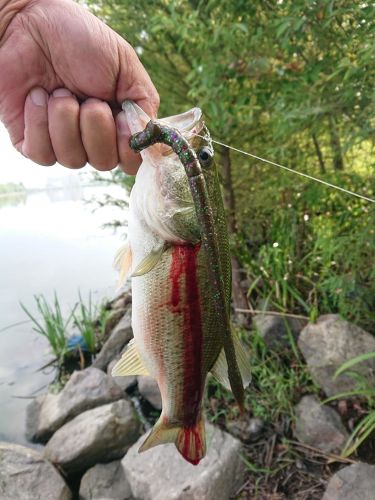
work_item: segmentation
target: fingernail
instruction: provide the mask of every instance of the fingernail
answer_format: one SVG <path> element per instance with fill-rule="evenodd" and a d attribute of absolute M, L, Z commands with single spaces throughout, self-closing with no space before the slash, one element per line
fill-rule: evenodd
<path fill-rule="evenodd" d="M 125 135 L 125 134 L 129 135 L 129 128 L 125 113 L 122 111 L 117 115 L 117 119 L 116 119 L 119 132 L 121 135 Z"/>
<path fill-rule="evenodd" d="M 47 106 L 48 98 L 47 94 L 43 89 L 39 88 L 34 88 L 30 93 L 30 97 L 33 104 L 37 106 L 45 107 Z"/>
<path fill-rule="evenodd" d="M 64 88 L 62 88 L 54 90 L 53 95 L 53 97 L 71 97 L 72 95 L 72 94 L 69 90 Z"/>

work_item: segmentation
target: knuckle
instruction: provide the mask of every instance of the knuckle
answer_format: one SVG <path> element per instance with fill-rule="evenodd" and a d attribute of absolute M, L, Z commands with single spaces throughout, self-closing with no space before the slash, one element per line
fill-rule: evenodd
<path fill-rule="evenodd" d="M 123 161 L 118 165 L 122 171 L 128 175 L 136 175 L 139 167 L 131 164 L 125 163 Z"/>
<path fill-rule="evenodd" d="M 57 114 L 61 116 L 68 115 L 76 112 L 79 107 L 78 101 L 74 98 L 65 97 L 67 98 L 54 98 L 50 100 L 49 108 L 52 112 Z"/>
<path fill-rule="evenodd" d="M 90 161 L 91 166 L 97 170 L 100 171 L 107 171 L 112 170 L 118 165 L 118 161 L 108 161 L 99 160 L 95 161 Z"/>
<path fill-rule="evenodd" d="M 34 157 L 32 156 L 28 156 L 29 159 L 38 164 L 44 166 L 53 166 L 56 162 L 56 158 L 53 156 L 52 155 L 48 156 L 41 156 L 39 157 L 34 155 Z"/>
<path fill-rule="evenodd" d="M 81 109 L 84 114 L 97 117 L 98 116 L 102 116 L 104 112 L 105 113 L 109 111 L 110 113 L 110 110 L 109 105 L 105 102 L 99 100 L 97 99 L 91 98 L 81 104 Z"/>
<path fill-rule="evenodd" d="M 22 148 L 21 153 L 28 159 L 32 161 L 37 164 L 44 166 L 53 166 L 56 162 L 56 158 L 53 151 L 42 150 L 36 151 L 24 144 Z"/>
<path fill-rule="evenodd" d="M 67 168 L 74 169 L 79 169 L 83 168 L 86 164 L 86 159 L 78 158 L 72 158 L 70 159 L 66 159 L 58 160 L 61 165 Z"/>

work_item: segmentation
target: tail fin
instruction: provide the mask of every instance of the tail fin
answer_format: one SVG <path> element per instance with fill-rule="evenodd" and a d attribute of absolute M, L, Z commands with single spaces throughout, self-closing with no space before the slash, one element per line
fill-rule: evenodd
<path fill-rule="evenodd" d="M 175 444 L 178 450 L 185 459 L 194 465 L 198 465 L 200 461 L 205 455 L 206 451 L 205 432 L 204 420 L 200 417 L 199 421 L 194 426 L 181 428 L 179 431 Z"/>
<path fill-rule="evenodd" d="M 140 448 L 139 453 L 161 444 L 173 443 L 184 458 L 184 459 L 196 466 L 204 456 L 206 452 L 205 433 L 205 428 L 203 420 L 201 416 L 195 425 L 184 427 L 169 424 L 165 417 L 161 416 Z"/>

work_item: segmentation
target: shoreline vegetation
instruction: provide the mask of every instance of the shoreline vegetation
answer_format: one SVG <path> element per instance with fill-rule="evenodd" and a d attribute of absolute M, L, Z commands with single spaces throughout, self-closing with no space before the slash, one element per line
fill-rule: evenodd
<path fill-rule="evenodd" d="M 28 196 L 43 193 L 64 192 L 65 190 L 80 189 L 102 186 L 103 182 L 98 181 L 94 176 L 90 181 L 80 181 L 72 186 L 68 185 L 46 185 L 43 187 L 31 188 L 27 188 L 21 183 L 18 184 L 14 183 L 0 184 L 0 208 L 9 205 L 17 205 L 21 203 L 25 203 Z"/>
<path fill-rule="evenodd" d="M 212 378 L 208 380 L 204 407 L 208 424 L 220 429 L 229 440 L 233 437 L 239 440 L 244 471 L 242 483 L 232 493 L 232 499 L 268 498 L 271 492 L 280 494 L 279 499 L 320 500 L 331 477 L 347 467 L 363 462 L 375 465 L 375 442 L 374 438 L 375 402 L 372 382 L 375 354 L 365 354 L 363 350 L 375 350 L 375 341 L 370 334 L 336 315 L 319 316 L 314 323 L 306 318 L 269 314 L 265 308 L 254 314 L 251 326 L 237 326 L 241 339 L 250 353 L 253 379 L 246 393 L 247 413 L 240 416 L 232 394 Z M 57 415 L 48 413 L 57 405 L 52 400 L 63 401 L 65 397 L 74 398 L 73 385 L 78 394 L 80 412 L 91 404 L 83 402 L 90 399 L 83 381 L 81 389 L 77 381 L 94 375 L 93 369 L 109 374 L 114 363 L 124 350 L 132 335 L 130 323 L 131 294 L 126 292 L 110 302 L 94 305 L 91 296 L 87 298 L 78 293 L 78 301 L 64 318 L 56 293 L 52 303 L 48 303 L 42 295 L 35 298 L 40 318 L 35 318 L 24 309 L 33 323 L 34 330 L 47 338 L 54 354 L 57 377 L 46 395 L 39 396 L 30 405 L 27 418 L 28 438 L 35 442 L 48 443 L 46 450 L 54 457 L 53 443 L 71 426 L 74 433 L 74 423 L 96 409 L 89 410 L 64 425 L 51 423 L 51 428 L 37 428 Z M 109 385 L 114 379 L 125 392 L 124 398 L 132 402 L 140 427 L 131 440 L 138 438 L 139 432 L 153 426 L 160 413 L 160 395 L 156 384 L 148 377 L 130 377 L 108 378 Z M 53 458 L 58 466 L 65 470 L 68 484 L 78 494 L 79 479 L 93 463 L 73 470 L 64 458 Z M 331 338 L 348 348 L 337 356 Z M 336 357 L 336 373 L 332 372 L 333 351 Z M 142 454 L 145 468 L 148 462 L 147 454 Z M 149 379 L 144 393 L 144 378 Z M 76 415 L 76 410 L 72 409 L 70 419 Z M 102 462 L 100 452 L 95 463 Z M 107 442 L 106 447 L 111 448 L 113 442 Z M 334 394 L 330 384 L 336 384 Z M 177 458 L 171 453 L 171 462 Z"/>
<path fill-rule="evenodd" d="M 5 184 L 0 184 L 0 197 L 11 197 L 22 196 L 26 195 L 27 191 L 26 187 L 21 183 L 7 183 Z"/>

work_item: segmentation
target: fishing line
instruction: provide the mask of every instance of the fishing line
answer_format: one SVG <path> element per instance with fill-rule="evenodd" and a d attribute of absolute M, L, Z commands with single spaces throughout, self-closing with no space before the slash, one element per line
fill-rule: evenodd
<path fill-rule="evenodd" d="M 212 137 L 203 136 L 198 134 L 194 134 L 196 136 L 212 142 L 235 151 L 263 162 L 272 165 L 308 179 L 322 184 L 334 189 L 341 191 L 345 193 L 359 198 L 372 203 L 375 203 L 375 199 L 370 198 L 342 187 L 323 180 L 302 172 L 293 169 L 250 153 L 232 146 L 226 144 L 211 138 Z"/>

